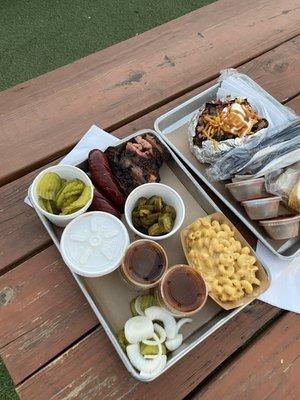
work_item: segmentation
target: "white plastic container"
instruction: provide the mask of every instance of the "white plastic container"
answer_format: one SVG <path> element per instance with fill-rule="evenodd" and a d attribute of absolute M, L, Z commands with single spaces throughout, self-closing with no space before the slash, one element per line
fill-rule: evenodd
<path fill-rule="evenodd" d="M 147 183 L 138 187 L 131 192 L 127 198 L 125 205 L 125 215 L 126 221 L 130 228 L 139 236 L 146 239 L 150 239 L 156 241 L 163 240 L 173 235 L 181 226 L 184 220 L 185 214 L 185 207 L 184 203 L 182 199 L 176 191 L 170 187 L 164 184 L 158 183 Z M 162 196 L 162 199 L 165 203 L 174 207 L 176 211 L 176 216 L 172 230 L 168 233 L 164 235 L 158 236 L 152 236 L 144 234 L 134 227 L 132 220 L 132 212 L 136 205 L 138 199 L 142 197 L 149 198 L 155 195 Z"/>
<path fill-rule="evenodd" d="M 229 183 L 224 185 L 230 192 L 233 197 L 238 201 L 242 201 L 259 198 L 265 196 L 264 187 L 264 182 L 265 182 L 264 178 L 255 178 L 257 179 L 242 180 Z"/>
<path fill-rule="evenodd" d="M 292 216 L 282 216 L 277 218 L 261 221 L 259 221 L 259 224 L 264 227 L 264 228 L 270 237 L 277 240 L 289 239 L 295 237 L 299 236 L 300 215 L 296 215 Z"/>
<path fill-rule="evenodd" d="M 279 205 L 282 197 L 276 196 L 272 197 L 263 198 L 257 199 L 249 200 L 241 202 L 245 209 L 249 217 L 253 220 L 259 220 L 276 217 L 278 216 Z"/>
<path fill-rule="evenodd" d="M 120 266 L 124 253 L 129 244 L 129 237 L 128 232 L 125 226 L 119 219 L 112 215 L 104 212 L 95 211 L 83 214 L 71 221 L 64 230 L 61 238 L 60 247 L 62 256 L 65 262 L 72 271 L 82 276 L 89 277 L 99 277 L 110 273 Z"/>
<path fill-rule="evenodd" d="M 68 165 L 57 165 L 48 168 L 42 171 L 37 175 L 32 184 L 30 188 L 30 199 L 34 204 L 38 211 L 44 215 L 54 224 L 60 227 L 64 227 L 71 221 L 76 217 L 84 213 L 90 206 L 92 202 L 93 196 L 94 187 L 90 179 L 86 173 L 80 169 L 74 166 Z M 60 177 L 65 179 L 70 180 L 77 178 L 84 182 L 84 184 L 91 187 L 91 197 L 85 206 L 76 212 L 68 215 L 58 215 L 52 214 L 46 211 L 39 205 L 38 200 L 37 187 L 38 183 L 45 173 L 49 172 L 53 172 L 57 173 Z"/>

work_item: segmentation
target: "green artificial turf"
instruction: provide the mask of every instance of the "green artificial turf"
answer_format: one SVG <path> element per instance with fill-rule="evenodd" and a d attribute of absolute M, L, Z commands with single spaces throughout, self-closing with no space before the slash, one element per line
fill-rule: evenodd
<path fill-rule="evenodd" d="M 156 26 L 185 14 L 202 6 L 213 2 L 213 0 L 0 0 L 0 91 L 74 61 L 87 55 L 150 29 Z"/>
<path fill-rule="evenodd" d="M 18 400 L 18 397 L 19 398 L 14 389 L 14 387 L 11 379 L 3 363 L 0 360 L 0 400 Z"/>
<path fill-rule="evenodd" d="M 85 56 L 171 20 L 210 3 L 216 0 L 0 0 L 0 91 L 72 62 Z M 10 378 L 4 366 L 0 360 L 0 400 L 13 400 L 18 398 L 15 392 Z"/>

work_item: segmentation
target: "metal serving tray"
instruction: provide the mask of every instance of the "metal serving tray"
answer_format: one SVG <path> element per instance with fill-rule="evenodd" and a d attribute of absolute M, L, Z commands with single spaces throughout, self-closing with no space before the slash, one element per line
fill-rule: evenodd
<path fill-rule="evenodd" d="M 130 300 L 137 295 L 138 291 L 124 284 L 120 277 L 118 270 L 101 278 L 86 278 L 71 272 L 90 305 L 98 318 L 102 326 L 127 369 L 135 379 L 145 382 L 151 381 L 157 377 L 150 379 L 141 379 L 139 374 L 132 366 L 119 344 L 115 335 L 118 330 L 123 328 L 125 321 L 131 317 L 129 304 Z M 188 226 L 195 218 L 220 211 L 210 198 L 195 180 L 179 160 L 173 151 L 169 149 L 172 158 L 161 167 L 160 172 L 162 182 L 173 186 L 182 197 L 186 205 L 186 216 L 183 227 Z M 208 299 L 207 303 L 199 313 L 195 315 L 191 324 L 186 324 L 182 329 L 184 336 L 184 343 L 179 349 L 171 353 L 168 359 L 167 365 L 162 373 L 166 371 L 195 347 L 242 310 L 245 305 L 230 311 L 225 311 L 212 300 Z M 159 243 L 164 246 L 168 255 L 170 266 L 179 263 L 187 263 L 180 242 L 180 231 L 176 235 Z M 56 227 L 39 212 L 35 209 L 41 221 L 51 237 L 58 250 L 60 251 L 60 239 L 63 228 Z M 160 142 L 164 142 L 158 134 L 150 130 L 142 130 L 120 141 L 117 145 L 143 133 L 151 132 Z M 87 159 L 77 166 L 86 171 L 87 167 Z M 128 228 L 131 240 L 137 239 Z"/>
<path fill-rule="evenodd" d="M 300 237 L 287 240 L 274 240 L 268 237 L 263 229 L 256 221 L 252 221 L 247 215 L 242 205 L 233 198 L 225 187 L 224 183 L 212 181 L 206 173 L 206 165 L 199 162 L 190 151 L 187 136 L 187 127 L 192 117 L 204 103 L 215 99 L 219 85 L 217 84 L 192 98 L 157 118 L 154 124 L 155 131 L 160 134 L 163 139 L 176 153 L 184 162 L 187 166 L 193 170 L 224 203 L 231 209 L 262 243 L 272 251 L 276 255 L 282 259 L 290 259 L 294 258 L 300 254 Z"/>

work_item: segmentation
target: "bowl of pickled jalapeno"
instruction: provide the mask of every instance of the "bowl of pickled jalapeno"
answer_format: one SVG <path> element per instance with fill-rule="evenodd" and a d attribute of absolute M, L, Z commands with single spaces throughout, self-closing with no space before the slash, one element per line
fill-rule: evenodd
<path fill-rule="evenodd" d="M 31 186 L 29 192 L 31 202 L 34 204 L 35 208 L 57 226 L 64 227 L 73 219 L 77 216 L 85 212 L 89 207 L 93 198 L 93 185 L 90 179 L 86 173 L 80 169 L 76 167 L 68 165 L 59 165 L 50 167 L 43 171 L 36 177 Z"/>
<path fill-rule="evenodd" d="M 183 222 L 185 214 L 185 207 L 181 198 L 177 192 L 169 186 L 159 183 L 148 183 L 138 187 L 131 192 L 128 197 L 125 204 L 125 218 L 130 228 L 139 236 L 147 239 L 162 240 L 171 236 L 179 229 Z"/>

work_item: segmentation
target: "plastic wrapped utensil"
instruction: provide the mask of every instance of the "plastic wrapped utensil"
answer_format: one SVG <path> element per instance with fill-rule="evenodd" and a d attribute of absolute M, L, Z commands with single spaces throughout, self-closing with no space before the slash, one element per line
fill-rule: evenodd
<path fill-rule="evenodd" d="M 299 116 L 296 120 L 278 129 L 270 130 L 263 136 L 257 136 L 240 147 L 236 147 L 217 160 L 207 169 L 207 173 L 212 180 L 224 180 L 232 178 L 237 174 L 242 175 L 255 175 L 267 164 L 289 153 L 294 152 L 295 161 L 292 161 L 287 157 L 289 165 L 290 164 L 299 160 L 298 156 L 296 152 L 300 149 L 300 119 Z"/>

